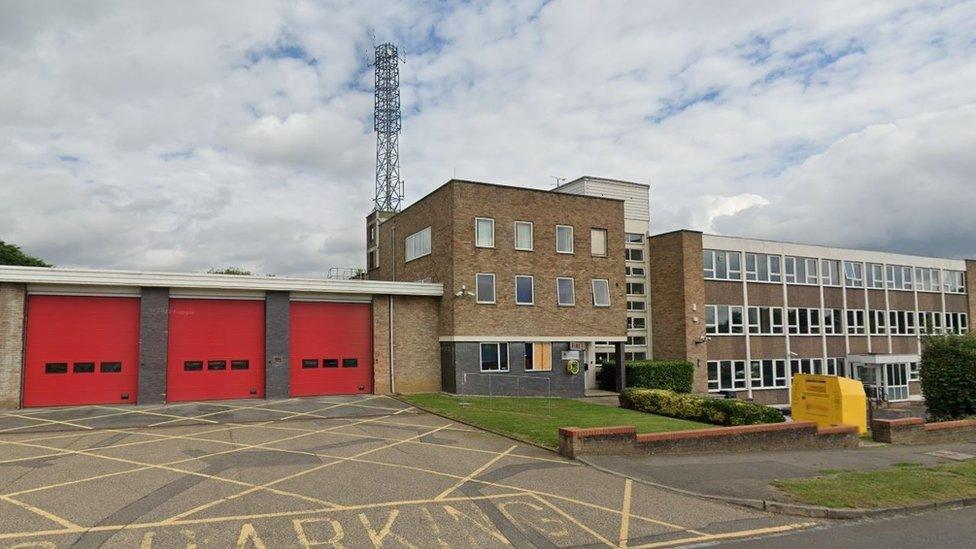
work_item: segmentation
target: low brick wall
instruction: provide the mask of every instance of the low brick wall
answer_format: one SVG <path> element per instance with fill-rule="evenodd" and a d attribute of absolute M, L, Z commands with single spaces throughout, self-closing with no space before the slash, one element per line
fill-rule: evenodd
<path fill-rule="evenodd" d="M 907 445 L 955 442 L 976 441 L 976 420 L 966 420 L 926 423 L 919 417 L 896 419 L 875 419 L 872 423 L 872 436 L 875 441 L 894 444 L 903 444 Z"/>
<path fill-rule="evenodd" d="M 587 455 L 661 454 L 681 454 L 771 450 L 820 449 L 857 447 L 859 439 L 856 427 L 844 425 L 818 429 L 815 422 L 793 422 L 789 423 L 767 424 L 645 434 L 637 435 L 634 426 L 624 426 L 586 429 L 573 427 L 564 427 L 559 430 L 559 453 L 570 458 Z"/>

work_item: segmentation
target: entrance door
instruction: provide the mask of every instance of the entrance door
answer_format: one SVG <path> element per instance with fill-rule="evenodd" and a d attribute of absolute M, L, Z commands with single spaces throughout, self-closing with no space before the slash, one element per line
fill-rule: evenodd
<path fill-rule="evenodd" d="M 907 369 L 907 365 L 903 363 L 890 364 L 884 364 L 886 393 L 888 401 L 900 401 L 907 400 L 909 395 Z"/>
<path fill-rule="evenodd" d="M 861 381 L 864 386 L 866 395 L 870 398 L 875 398 L 876 391 L 879 383 L 878 366 L 873 364 L 867 365 L 866 364 L 852 364 L 852 374 L 854 379 Z"/>

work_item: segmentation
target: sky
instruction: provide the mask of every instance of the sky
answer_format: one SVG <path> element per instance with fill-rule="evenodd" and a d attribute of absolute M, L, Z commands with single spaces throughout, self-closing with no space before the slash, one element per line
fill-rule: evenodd
<path fill-rule="evenodd" d="M 324 276 L 330 267 L 361 267 L 365 262 L 365 217 L 372 208 L 374 165 L 372 45 L 395 41 L 404 59 L 400 69 L 403 118 L 400 151 L 407 205 L 453 177 L 537 188 L 552 188 L 556 177 L 602 176 L 650 184 L 652 234 L 685 227 L 714 233 L 939 256 L 976 257 L 976 1 L 692 1 L 336 2 L 235 0 L 144 2 L 11 0 L 0 3 L 0 238 L 59 266 L 164 271 L 204 271 L 211 267 L 239 266 L 261 274 Z"/>

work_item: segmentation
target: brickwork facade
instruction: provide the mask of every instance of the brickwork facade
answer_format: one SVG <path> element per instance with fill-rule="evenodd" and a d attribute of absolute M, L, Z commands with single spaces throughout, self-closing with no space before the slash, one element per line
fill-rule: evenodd
<path fill-rule="evenodd" d="M 394 379 L 391 387 L 390 368 L 390 296 L 375 296 L 372 307 L 374 392 L 378 394 L 436 392 L 441 390 L 440 348 L 438 343 L 439 319 L 439 298 L 400 296 L 393 297 L 393 363 Z"/>
<path fill-rule="evenodd" d="M 23 358 L 25 298 L 26 294 L 24 284 L 0 283 L 0 409 L 9 409 L 18 408 L 20 403 L 23 363 Z"/>

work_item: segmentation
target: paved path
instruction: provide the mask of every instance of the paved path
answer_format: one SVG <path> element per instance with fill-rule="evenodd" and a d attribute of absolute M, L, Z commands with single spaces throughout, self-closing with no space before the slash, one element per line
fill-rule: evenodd
<path fill-rule="evenodd" d="M 672 456 L 586 456 L 586 461 L 600 467 L 628 476 L 701 494 L 780 501 L 791 501 L 787 495 L 768 485 L 774 479 L 818 476 L 828 471 L 863 471 L 883 469 L 901 463 L 916 463 L 924 465 L 934 465 L 955 462 L 931 453 L 946 450 L 976 457 L 976 443 L 963 443 L 917 446 L 884 445 L 849 449 L 778 451 Z"/>
<path fill-rule="evenodd" d="M 138 427 L 102 427 L 118 407 L 17 412 L 0 418 L 7 432 L 0 434 L 0 547 L 33 542 L 37 547 L 97 546 L 158 547 L 306 547 L 324 543 L 354 547 L 391 545 L 437 546 L 668 546 L 718 541 L 810 527 L 809 522 L 681 496 L 628 481 L 561 458 L 552 453 L 421 412 L 398 401 L 383 397 L 344 397 L 155 407 L 136 412 L 124 422 L 148 422 Z"/>

